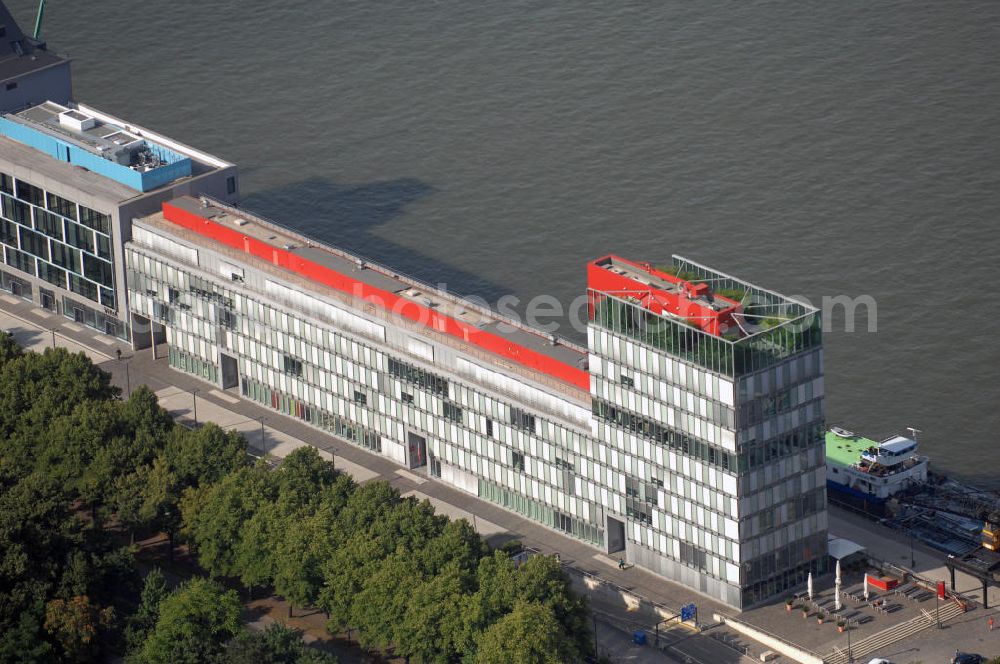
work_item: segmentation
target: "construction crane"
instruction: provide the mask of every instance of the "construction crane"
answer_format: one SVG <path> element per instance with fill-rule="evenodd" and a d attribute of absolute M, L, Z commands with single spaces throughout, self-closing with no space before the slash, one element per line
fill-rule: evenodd
<path fill-rule="evenodd" d="M 40 0 L 39 2 L 33 36 L 34 40 L 40 40 L 41 29 L 44 13 L 45 4 L 46 0 Z"/>

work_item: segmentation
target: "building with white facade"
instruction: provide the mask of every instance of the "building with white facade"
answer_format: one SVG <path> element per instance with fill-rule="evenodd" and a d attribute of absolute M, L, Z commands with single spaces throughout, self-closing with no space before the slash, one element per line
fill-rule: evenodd
<path fill-rule="evenodd" d="M 822 347 L 818 312 L 804 304 L 678 257 L 662 270 L 609 255 L 587 264 L 590 319 L 587 349 L 532 329 L 451 295 L 209 198 L 182 197 L 164 203 L 160 212 L 134 220 L 124 250 L 128 298 L 137 348 L 164 338 L 171 365 L 516 512 L 737 608 L 748 608 L 805 581 L 807 574 L 827 571 Z"/>

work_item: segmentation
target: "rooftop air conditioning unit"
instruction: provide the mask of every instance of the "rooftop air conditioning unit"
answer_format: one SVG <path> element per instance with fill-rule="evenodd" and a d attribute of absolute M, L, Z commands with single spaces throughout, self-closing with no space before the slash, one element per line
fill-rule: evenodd
<path fill-rule="evenodd" d="M 235 218 L 234 220 L 234 224 L 241 227 L 247 225 L 247 220 L 240 218 Z"/>
<path fill-rule="evenodd" d="M 96 120 L 92 117 L 75 110 L 68 110 L 59 114 L 58 119 L 60 125 L 68 127 L 78 132 L 82 132 L 96 126 Z"/>

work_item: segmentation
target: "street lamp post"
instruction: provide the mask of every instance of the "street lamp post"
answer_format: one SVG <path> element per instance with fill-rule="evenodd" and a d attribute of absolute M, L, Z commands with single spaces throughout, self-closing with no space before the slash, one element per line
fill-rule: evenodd
<path fill-rule="evenodd" d="M 197 402 L 196 395 L 199 390 L 198 388 L 192 388 L 193 408 L 193 412 L 194 424 L 196 425 L 198 424 L 197 411 Z"/>
<path fill-rule="evenodd" d="M 914 538 L 912 532 L 910 532 L 910 550 L 911 566 L 911 570 L 915 568 L 914 545 Z"/>
<path fill-rule="evenodd" d="M 848 637 L 848 663 L 850 664 L 854 663 L 851 641 L 851 625 L 849 620 L 846 625 L 846 630 Z"/>
<path fill-rule="evenodd" d="M 127 388 L 126 393 L 126 397 L 129 398 L 131 393 L 130 384 L 130 380 L 129 363 L 127 358 L 125 364 L 126 380 Z"/>

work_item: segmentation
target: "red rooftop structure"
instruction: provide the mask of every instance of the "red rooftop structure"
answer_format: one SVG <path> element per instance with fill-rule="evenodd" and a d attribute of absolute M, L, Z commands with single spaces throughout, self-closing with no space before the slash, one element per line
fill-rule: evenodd
<path fill-rule="evenodd" d="M 710 284 L 700 281 L 690 281 L 654 268 L 650 264 L 633 262 L 615 255 L 608 255 L 588 263 L 588 288 L 609 295 L 635 301 L 654 314 L 672 316 L 684 319 L 709 334 L 721 336 L 728 330 L 738 328 L 733 314 L 742 313 L 742 305 L 734 300 L 713 293 Z"/>

